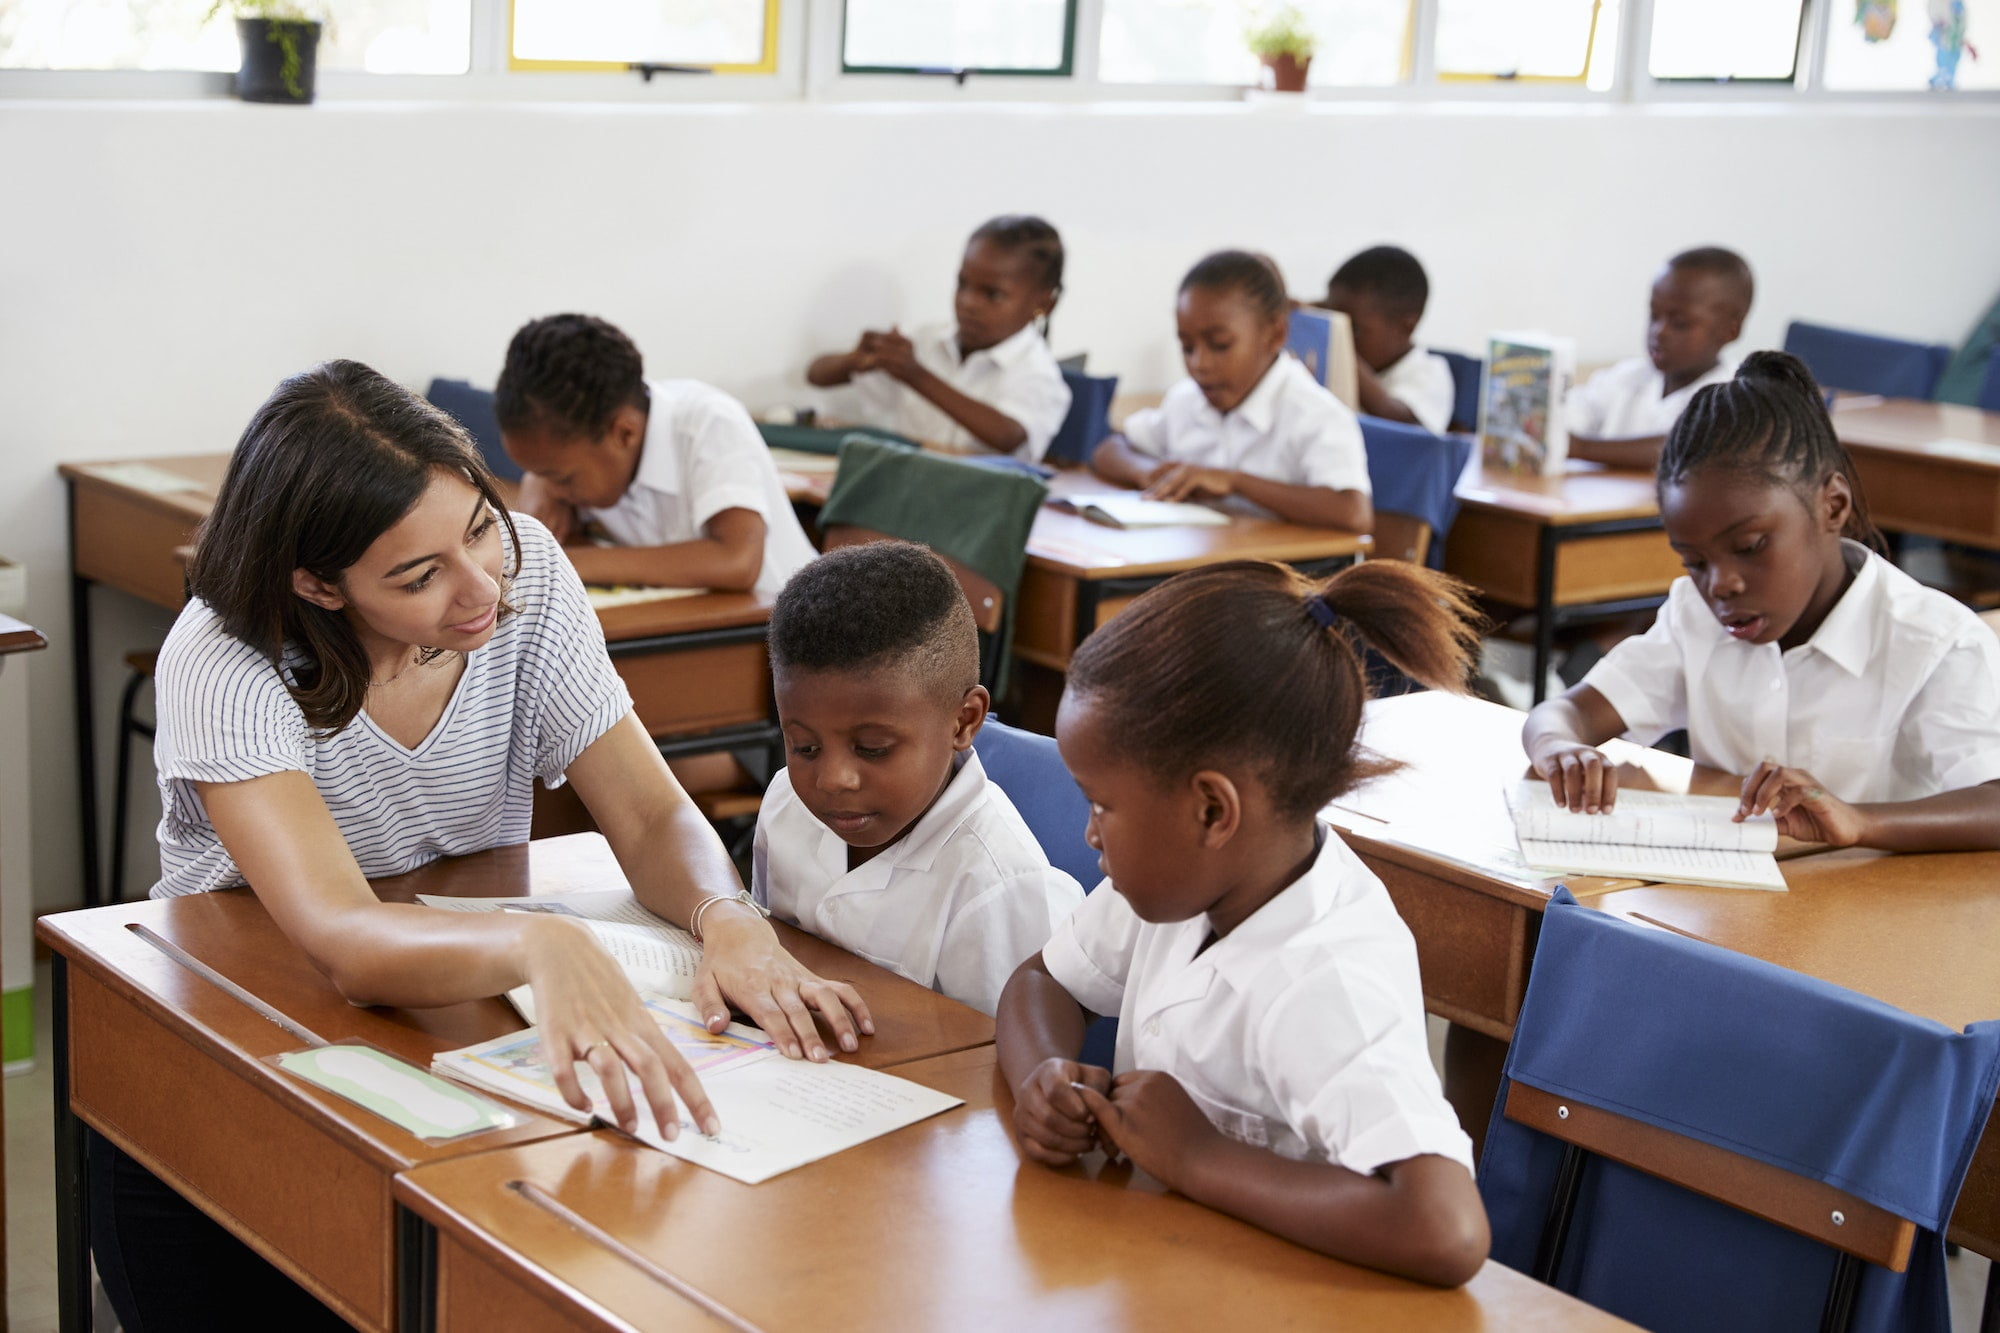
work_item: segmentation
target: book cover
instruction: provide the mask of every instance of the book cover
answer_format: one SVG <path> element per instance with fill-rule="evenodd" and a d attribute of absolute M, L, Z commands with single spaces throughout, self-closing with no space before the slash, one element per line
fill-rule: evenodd
<path fill-rule="evenodd" d="M 1481 389 L 1479 432 L 1483 460 L 1488 467 L 1545 475 L 1560 474 L 1566 461 L 1568 439 L 1563 407 L 1574 376 L 1574 342 L 1537 333 L 1507 333 L 1490 335 Z"/>
<path fill-rule="evenodd" d="M 1286 347 L 1305 367 L 1313 379 L 1325 387 L 1350 408 L 1358 411 L 1358 382 L 1351 323 L 1344 313 L 1307 306 L 1298 306 L 1291 313 Z"/>

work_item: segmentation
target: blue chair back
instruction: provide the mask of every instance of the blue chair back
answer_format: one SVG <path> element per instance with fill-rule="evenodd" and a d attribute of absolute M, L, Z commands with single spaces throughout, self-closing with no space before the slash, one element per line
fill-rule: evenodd
<path fill-rule="evenodd" d="M 1475 432 L 1478 424 L 1480 392 L 1485 363 L 1479 358 L 1459 353 L 1434 349 L 1450 366 L 1454 384 L 1454 405 L 1450 429 L 1455 432 Z"/>
<path fill-rule="evenodd" d="M 1909 399 L 1931 399 L 1952 352 L 1949 346 L 1924 344 L 1795 321 L 1788 326 L 1783 349 L 1803 361 L 1823 388 Z"/>
<path fill-rule="evenodd" d="M 1094 377 L 1077 370 L 1064 368 L 1062 375 L 1071 392 L 1071 403 L 1065 419 L 1052 438 L 1044 457 L 1048 463 L 1086 464 L 1095 447 L 1110 433 L 1109 410 L 1119 380 L 1116 376 Z"/>
<path fill-rule="evenodd" d="M 1562 889 L 1549 906 L 1479 1170 L 1480 1187 L 1493 1225 L 1493 1257 L 1646 1328 L 1815 1329 L 1840 1278 L 1852 1280 L 1851 1328 L 1949 1331 L 1942 1234 L 2000 1084 L 2000 1023 L 1977 1023 L 1963 1034 L 1781 967 L 1584 908 Z M 1871 1222 L 1900 1219 L 1918 1228 L 1903 1272 L 1853 1259 L 1832 1244 L 1866 1253 L 1894 1247 L 1862 1239 Z M 1667 1182 L 1713 1170 L 1711 1198 Z M 1582 1155 L 1569 1144 L 1620 1144 Z"/>
<path fill-rule="evenodd" d="M 1996 343 L 1989 353 L 1986 371 L 1977 405 L 1985 411 L 2000 412 L 2000 343 Z"/>
<path fill-rule="evenodd" d="M 1090 805 L 1063 763 L 1053 738 L 1018 729 L 988 718 L 973 744 L 988 777 L 1004 791 L 1021 815 L 1052 865 L 1075 878 L 1089 893 L 1104 878 L 1098 867 L 1098 853 L 1084 840 Z"/>
<path fill-rule="evenodd" d="M 1431 534 L 1425 564 L 1442 569 L 1444 542 L 1459 507 L 1455 488 L 1467 464 L 1472 448 L 1472 438 L 1462 435 L 1435 436 L 1421 427 L 1364 415 L 1360 419 L 1375 510 L 1380 515 L 1400 515 L 1427 525 Z"/>
<path fill-rule="evenodd" d="M 474 387 L 467 381 L 436 378 L 431 381 L 426 396 L 431 403 L 457 420 L 474 438 L 490 471 L 501 480 L 519 481 L 523 472 L 506 454 L 502 446 L 500 430 L 494 413 L 492 392 Z"/>

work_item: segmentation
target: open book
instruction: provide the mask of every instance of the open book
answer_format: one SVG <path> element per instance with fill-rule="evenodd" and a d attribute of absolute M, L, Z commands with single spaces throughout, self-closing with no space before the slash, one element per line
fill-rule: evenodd
<path fill-rule="evenodd" d="M 1768 814 L 1736 822 L 1737 798 L 1676 795 L 1655 792 L 1619 790 L 1612 812 L 1601 814 L 1576 813 L 1557 805 L 1547 782 L 1524 778 L 1507 789 L 1506 796 L 1524 861 L 1535 870 L 1654 881 L 1783 891 L 1787 888 L 1775 858 L 1776 824 Z"/>
<path fill-rule="evenodd" d="M 461 912 L 532 911 L 576 917 L 595 935 L 600 945 L 618 962 L 637 990 L 679 1000 L 690 998 L 702 948 L 689 932 L 667 922 L 640 905 L 629 888 L 607 890 L 513 898 L 471 898 L 418 894 L 417 901 L 426 906 Z M 530 1025 L 537 1020 L 531 989 L 525 984 L 507 993 L 507 998 Z"/>
<path fill-rule="evenodd" d="M 646 1006 L 698 1075 L 723 1125 L 719 1135 L 704 1136 L 682 1112 L 680 1137 L 670 1141 L 660 1135 L 637 1080 L 629 1080 L 639 1112 L 635 1137 L 658 1149 L 752 1185 L 962 1104 L 960 1099 L 884 1073 L 837 1062 L 818 1064 L 784 1058 L 758 1029 L 735 1023 L 718 1035 L 707 1032 L 690 1004 L 647 994 Z M 572 1123 L 615 1123 L 595 1072 L 579 1063 L 577 1074 L 593 1105 L 594 1115 L 578 1112 L 563 1100 L 543 1059 L 538 1030 L 531 1029 L 432 1057 L 431 1072 L 531 1106 Z"/>
<path fill-rule="evenodd" d="M 1075 513 L 1094 522 L 1123 529 L 1182 526 L 1227 526 L 1231 520 L 1228 515 L 1202 504 L 1150 500 L 1134 493 L 1104 492 L 1077 495 L 1051 500 L 1051 507 Z"/>
<path fill-rule="evenodd" d="M 701 588 L 649 587 L 630 585 L 592 585 L 586 587 L 587 599 L 594 610 L 601 610 L 619 606 L 702 595 L 710 590 Z"/>

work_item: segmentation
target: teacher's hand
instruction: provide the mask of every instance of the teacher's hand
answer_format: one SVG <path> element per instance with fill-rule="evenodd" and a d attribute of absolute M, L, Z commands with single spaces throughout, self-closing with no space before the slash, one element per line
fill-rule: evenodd
<path fill-rule="evenodd" d="M 721 1031 L 728 1022 L 728 1007 L 731 1003 L 772 1039 L 787 1057 L 825 1061 L 829 1055 L 813 1015 L 823 1018 L 844 1052 L 858 1050 L 858 1035 L 873 1035 L 874 1023 L 865 1002 L 850 984 L 825 980 L 808 970 L 783 948 L 769 924 L 745 904 L 716 903 L 703 920 L 703 957 L 694 983 L 692 1000 L 712 1031 Z"/>

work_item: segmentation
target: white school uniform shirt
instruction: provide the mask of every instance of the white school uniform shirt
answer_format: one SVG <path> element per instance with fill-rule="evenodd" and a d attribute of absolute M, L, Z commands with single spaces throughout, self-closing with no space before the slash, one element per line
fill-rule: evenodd
<path fill-rule="evenodd" d="M 1039 461 L 1068 413 L 1072 396 L 1057 361 L 1041 334 L 1031 323 L 995 346 L 961 357 L 956 326 L 928 326 L 909 335 L 917 362 L 959 391 L 1007 415 L 1022 426 L 1027 437 L 1014 456 Z M 918 441 L 958 450 L 984 450 L 971 433 L 930 401 L 884 371 L 868 371 L 851 379 L 838 410 L 860 424 L 875 426 Z"/>
<path fill-rule="evenodd" d="M 1127 417 L 1121 433 L 1136 450 L 1161 460 L 1247 473 L 1282 483 L 1371 493 L 1365 451 L 1358 419 L 1352 411 L 1316 380 L 1294 356 L 1282 353 L 1248 396 L 1227 416 L 1215 410 L 1192 379 L 1184 379 L 1168 390 L 1157 408 L 1139 410 Z M 1269 511 L 1239 496 L 1230 496 L 1227 507 L 1263 516 Z"/>
<path fill-rule="evenodd" d="M 502 618 L 486 645 L 469 653 L 456 689 L 431 733 L 411 750 L 381 731 L 364 712 L 333 736 L 315 735 L 284 682 L 303 660 L 294 648 L 276 666 L 258 649 L 226 632 L 216 614 L 200 600 L 189 601 L 166 638 L 155 674 L 158 719 L 155 754 L 163 812 L 158 831 L 162 877 L 151 896 L 168 897 L 242 885 L 244 877 L 217 836 L 194 784 L 239 782 L 290 770 L 308 775 L 366 877 L 400 874 L 438 858 L 528 841 L 535 780 L 558 787 L 574 758 L 631 710 L 630 697 L 608 658 L 601 628 L 573 568 L 547 529 L 529 516 L 516 514 L 521 564 L 505 596 L 517 612 Z"/>
<path fill-rule="evenodd" d="M 1420 345 L 1412 345 L 1409 351 L 1388 367 L 1377 373 L 1377 380 L 1385 391 L 1408 407 L 1423 428 L 1435 434 L 1445 433 L 1450 424 L 1456 399 L 1456 386 L 1449 361 Z"/>
<path fill-rule="evenodd" d="M 1051 864 L 1009 798 L 986 777 L 977 755 L 969 752 L 941 795 L 903 837 L 854 870 L 848 870 L 848 845 L 815 817 L 798 797 L 785 769 L 776 775 L 764 795 L 754 839 L 752 894 L 776 916 L 898 974 L 991 1015 L 1002 988 L 1016 967 L 1043 947 L 1051 932 L 1084 898 L 1077 881 Z"/>
<path fill-rule="evenodd" d="M 1970 611 L 1854 542 L 1844 542 L 1843 554 L 1856 577 L 1808 642 L 1788 650 L 1730 639 L 1689 578 L 1675 580 L 1651 630 L 1616 646 L 1583 679 L 1616 709 L 1632 739 L 1645 743 L 1686 726 L 1695 761 L 1744 775 L 1766 758 L 1805 769 L 1847 802 L 1905 801 L 2000 779 L 2000 639 Z"/>
<path fill-rule="evenodd" d="M 1647 438 L 1665 435 L 1679 418 L 1694 394 L 1703 387 L 1732 380 L 1736 363 L 1726 359 L 1698 379 L 1671 394 L 1665 393 L 1665 378 L 1646 356 L 1626 359 L 1599 370 L 1565 398 L 1566 428 L 1570 434 L 1601 439 Z"/>
<path fill-rule="evenodd" d="M 761 515 L 765 525 L 764 559 L 753 591 L 772 596 L 816 554 L 798 521 L 770 453 L 747 410 L 735 398 L 707 384 L 691 380 L 648 381 L 650 400 L 642 453 L 633 481 L 614 507 L 581 510 L 582 517 L 597 522 L 619 545 L 659 546 L 700 539 L 707 522 L 726 509 L 746 509 Z"/>
<path fill-rule="evenodd" d="M 1418 1155 L 1437 1154 L 1473 1168 L 1470 1141 L 1445 1098 L 1429 1057 L 1415 943 L 1380 882 L 1331 830 L 1321 828 L 1323 844 L 1310 869 L 1226 936 L 1201 950 L 1211 931 L 1206 916 L 1164 925 L 1143 922 L 1109 881 L 1094 891 L 1042 950 L 1045 968 L 1086 1009 L 1119 1019 L 1114 1073 L 1151 1069 L 1173 1075 L 1221 1133 L 1291 1159 L 1334 1163 L 1363 1174 Z"/>

